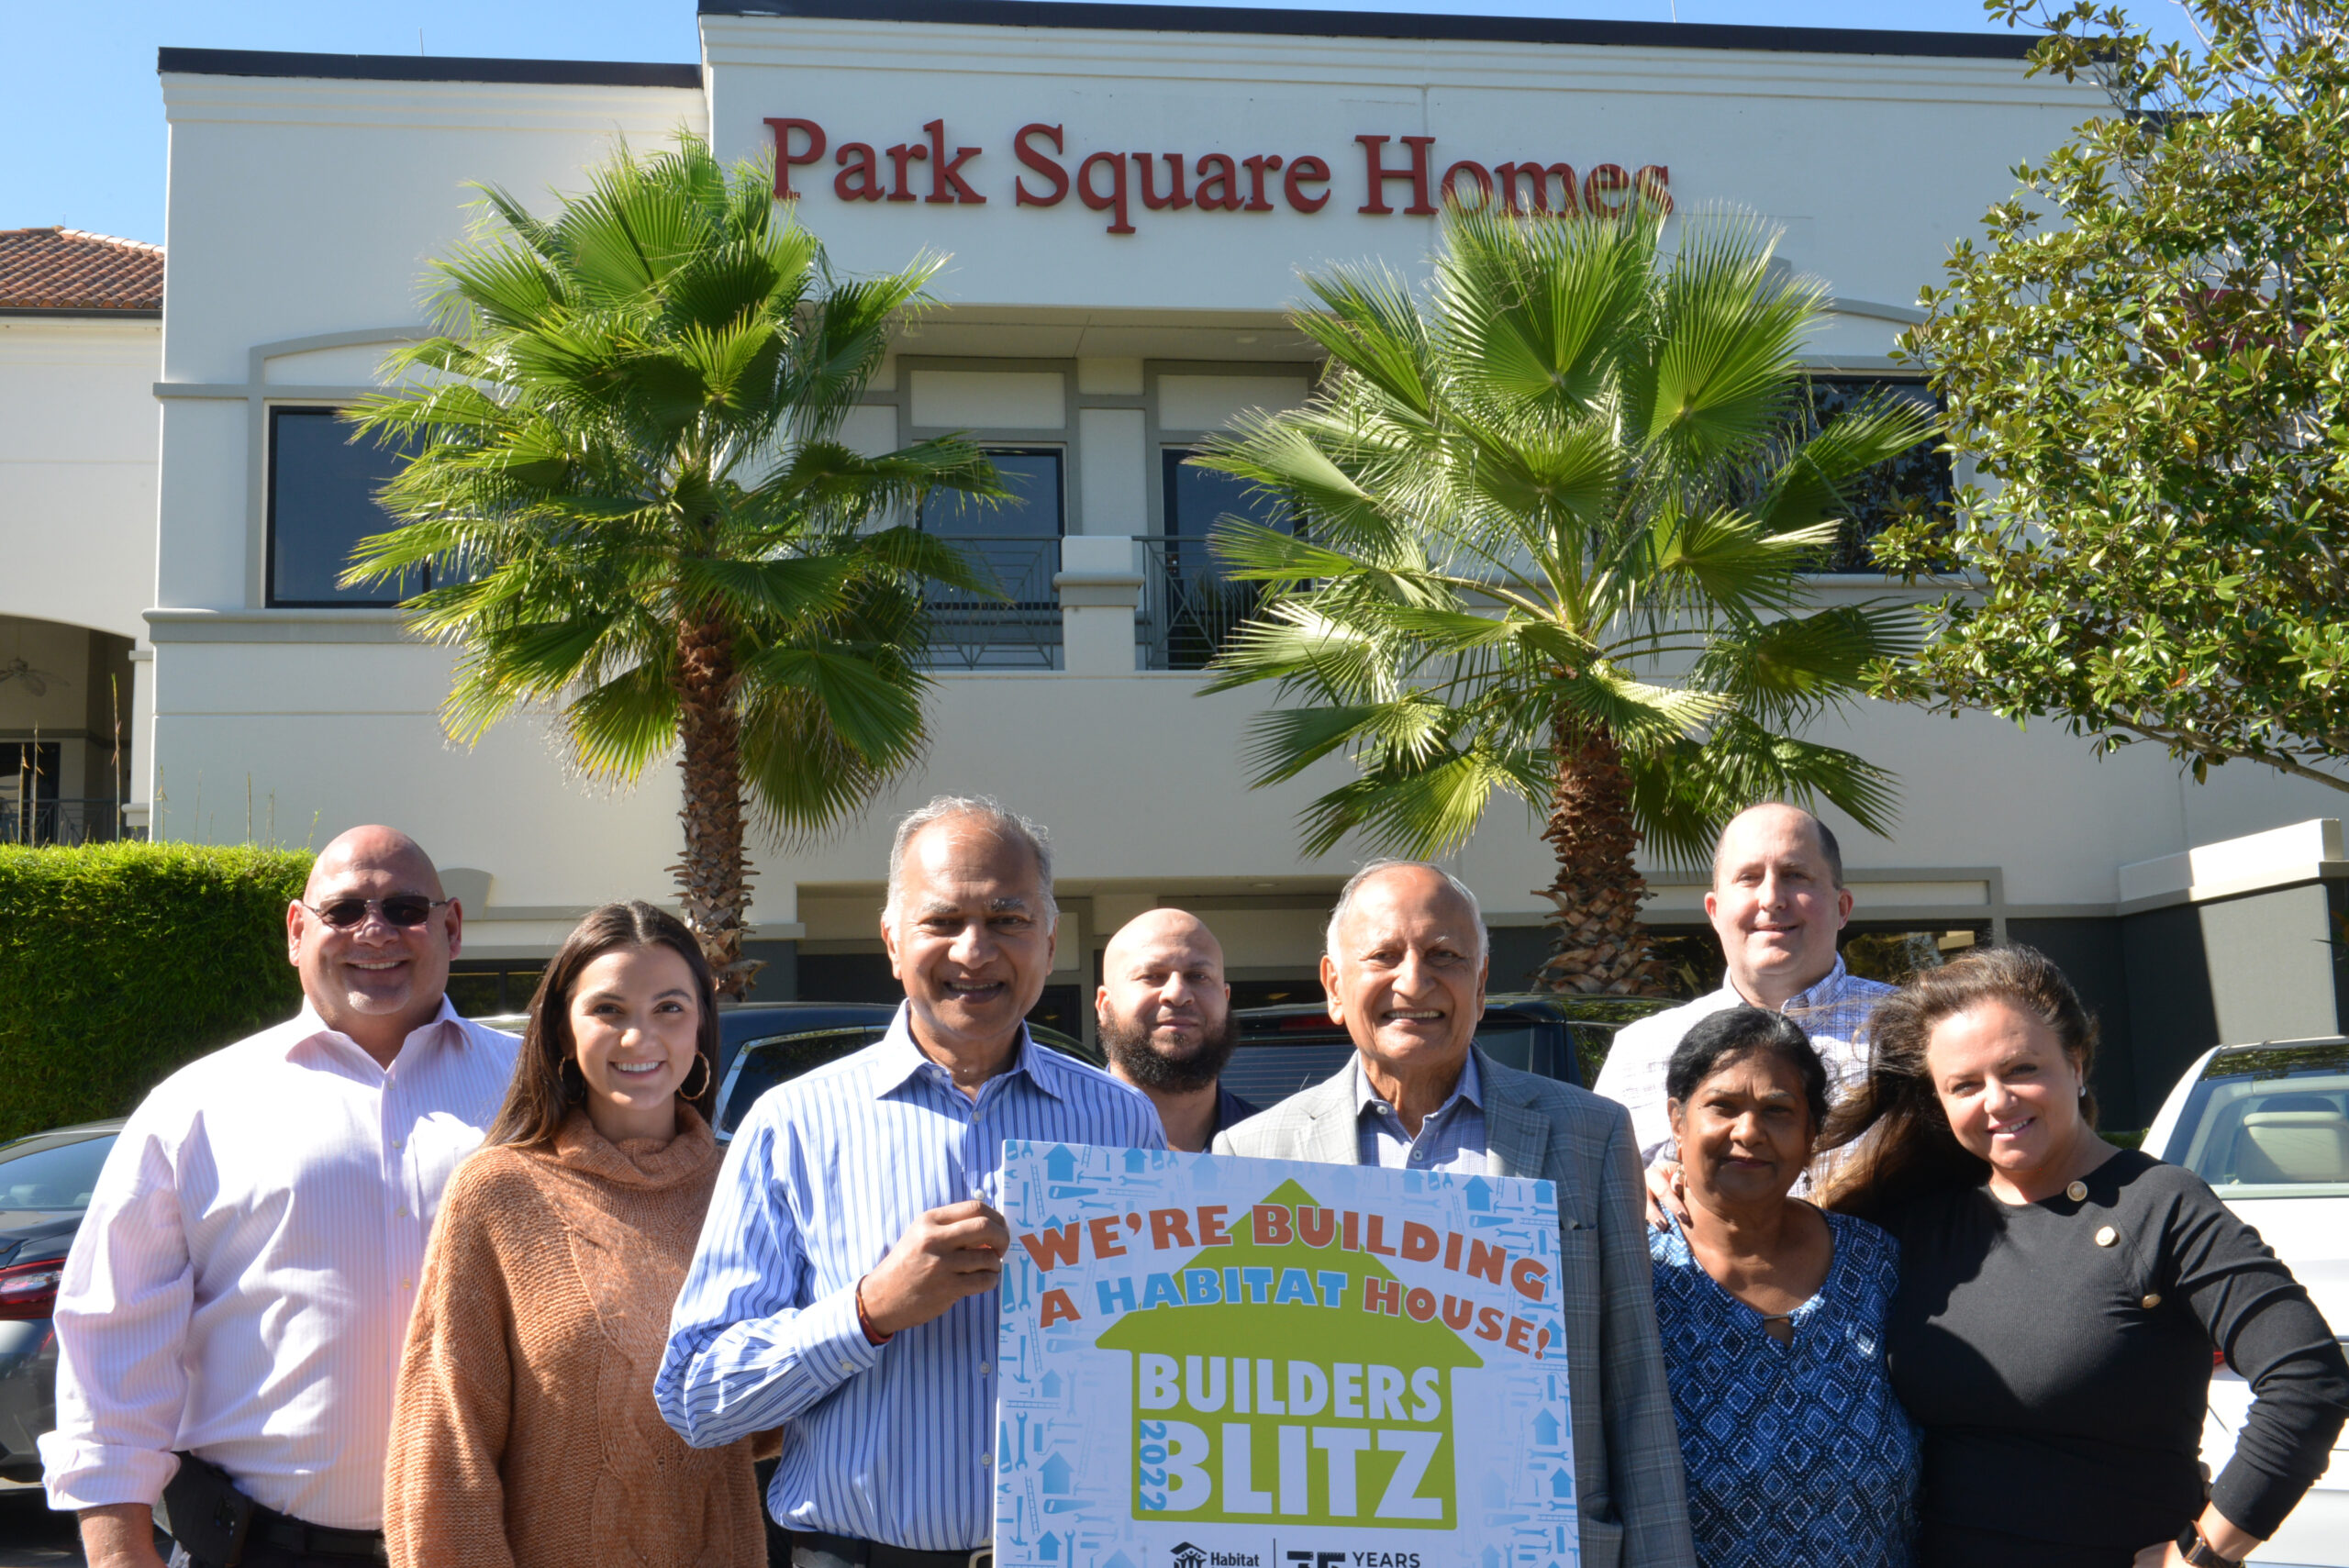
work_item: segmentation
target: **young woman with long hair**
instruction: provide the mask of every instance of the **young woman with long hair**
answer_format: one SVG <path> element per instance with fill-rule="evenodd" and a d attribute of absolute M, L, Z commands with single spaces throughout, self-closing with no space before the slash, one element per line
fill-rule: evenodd
<path fill-rule="evenodd" d="M 651 1394 L 672 1310 L 713 1191 L 719 1160 L 711 1131 L 719 1032 L 712 975 L 693 937 L 678 919 L 640 902 L 598 907 L 569 936 L 540 979 L 509 1094 L 484 1142 L 451 1181 L 429 1249 L 399 1381 L 384 1490 L 390 1561 L 400 1568 L 562 1568 L 600 1563 L 757 1568 L 767 1559 L 751 1440 L 707 1451 L 690 1448 L 663 1424 Z"/>
<path fill-rule="evenodd" d="M 2097 1026 L 2057 966 L 2027 947 L 1981 951 L 1919 975 L 1873 1014 L 1871 1070 L 1864 1092 L 1832 1117 L 1824 1142 L 1852 1150 L 1821 1196 L 1828 1208 L 1876 1220 L 1900 1242 L 1900 1278 L 1886 1332 L 1893 1386 L 1924 1433 L 1920 1558 L 1922 1568 L 2134 1568 L 2234 1563 L 2274 1530 L 2325 1467 L 2349 1404 L 2349 1364 L 2305 1292 L 2257 1237 L 2195 1175 L 2099 1138 L 2090 1082 Z M 2198 1458 L 2214 1349 L 2250 1382 L 2256 1396 L 2230 1463 L 2206 1486 Z"/>

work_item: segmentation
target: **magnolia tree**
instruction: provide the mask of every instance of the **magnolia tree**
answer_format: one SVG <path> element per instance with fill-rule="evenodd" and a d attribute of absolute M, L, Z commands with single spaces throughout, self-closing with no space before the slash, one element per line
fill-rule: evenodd
<path fill-rule="evenodd" d="M 1992 13 L 2047 28 L 2032 69 L 2103 83 L 2115 105 L 2039 165 L 2020 169 L 2021 192 L 1991 210 L 1981 243 L 1960 242 L 1908 344 L 1946 401 L 1951 446 L 1976 456 L 1982 483 L 1962 490 L 1956 517 L 1902 522 L 1878 540 L 1879 561 L 1914 577 L 1960 571 L 1976 580 L 1940 603 L 1932 643 L 1915 666 L 1877 672 L 1877 691 L 1941 706 L 2063 719 L 2102 751 L 2133 742 L 2157 742 L 2202 778 L 2210 766 L 2242 758 L 2343 791 L 2349 744 L 2349 421 L 2343 415 L 2349 327 L 2349 61 L 2342 7 L 2187 0 L 2201 45 L 2157 45 L 2116 9 L 2038 7 L 1993 0 Z"/>

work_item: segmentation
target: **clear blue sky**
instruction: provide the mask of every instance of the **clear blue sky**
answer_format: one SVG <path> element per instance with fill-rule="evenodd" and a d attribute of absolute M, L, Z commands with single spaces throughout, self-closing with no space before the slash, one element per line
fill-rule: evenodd
<path fill-rule="evenodd" d="M 158 46 L 690 62 L 697 58 L 694 0 L 0 0 L 7 48 L 0 52 L 0 144 L 17 150 L 0 164 L 0 228 L 54 224 L 159 243 L 163 241 L 166 135 L 154 65 Z M 1977 0 L 1324 0 L 1315 8 L 1586 17 L 1687 22 L 1962 30 L 1991 29 Z M 2141 0 L 2133 6 L 2165 36 L 2184 36 L 2174 0 Z"/>

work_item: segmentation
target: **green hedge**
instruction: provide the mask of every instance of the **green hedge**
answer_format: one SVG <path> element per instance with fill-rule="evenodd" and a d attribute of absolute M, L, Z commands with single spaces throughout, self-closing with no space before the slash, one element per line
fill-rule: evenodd
<path fill-rule="evenodd" d="M 127 842 L 73 848 L 0 848 L 0 1140 L 64 1124 L 125 1114 L 167 1073 L 197 1056 L 293 1014 L 301 1002 L 298 977 L 284 957 L 284 909 L 306 879 L 311 853 L 270 849 Z"/>

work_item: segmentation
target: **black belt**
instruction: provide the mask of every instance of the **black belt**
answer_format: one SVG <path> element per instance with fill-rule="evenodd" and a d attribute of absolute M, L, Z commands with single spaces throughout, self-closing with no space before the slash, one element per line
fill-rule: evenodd
<path fill-rule="evenodd" d="M 255 1506 L 249 1540 L 259 1540 L 296 1555 L 345 1557 L 378 1562 L 389 1562 L 384 1538 L 382 1532 L 331 1529 Z"/>
<path fill-rule="evenodd" d="M 992 1542 L 971 1551 L 922 1551 L 815 1531 L 793 1529 L 794 1559 L 799 1568 L 831 1568 L 829 1563 L 807 1562 L 802 1553 L 835 1560 L 862 1568 L 994 1568 Z"/>

